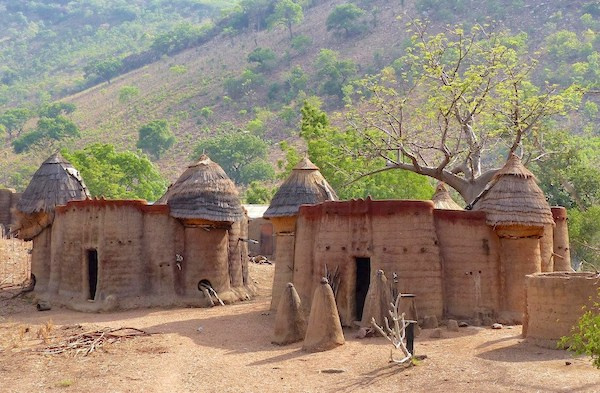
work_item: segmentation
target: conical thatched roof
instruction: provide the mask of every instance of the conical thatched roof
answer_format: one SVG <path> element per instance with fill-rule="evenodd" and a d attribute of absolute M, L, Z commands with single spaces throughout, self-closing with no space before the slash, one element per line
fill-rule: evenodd
<path fill-rule="evenodd" d="M 46 160 L 35 173 L 16 206 L 17 210 L 23 213 L 30 214 L 40 212 L 52 212 L 56 206 L 63 205 L 72 200 L 81 200 L 91 197 L 78 171 L 66 160 L 58 152 Z"/>
<path fill-rule="evenodd" d="M 171 216 L 183 219 L 204 219 L 214 221 L 225 221 L 232 222 L 241 220 L 244 215 L 237 189 L 223 169 L 206 155 L 202 155 L 197 163 L 190 166 L 156 203 L 169 204 Z"/>
<path fill-rule="evenodd" d="M 338 198 L 335 192 L 327 182 L 320 172 L 318 167 L 313 164 L 306 156 L 294 167 L 291 174 L 281 186 L 272 199 L 269 207 L 264 214 L 265 218 L 289 216 L 293 216 L 297 214 L 299 207 L 304 204 L 315 204 L 330 200 L 337 200 Z"/>
<path fill-rule="evenodd" d="M 436 209 L 452 210 L 463 210 L 463 208 L 459 205 L 452 199 L 448 190 L 444 182 L 440 182 L 437 186 L 434 194 L 431 198 L 433 202 Z"/>
<path fill-rule="evenodd" d="M 534 175 L 524 167 L 521 161 L 516 155 L 512 154 L 505 165 L 494 177 L 485 191 L 475 203 L 473 210 L 485 211 L 487 224 L 491 226 L 511 226 L 542 227 L 549 224 L 554 224 L 550 207 L 546 200 L 543 192 L 538 186 Z"/>

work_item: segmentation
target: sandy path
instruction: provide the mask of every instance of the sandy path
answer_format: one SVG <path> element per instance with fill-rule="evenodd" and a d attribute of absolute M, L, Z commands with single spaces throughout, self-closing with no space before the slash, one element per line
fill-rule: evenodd
<path fill-rule="evenodd" d="M 273 266 L 252 265 L 252 273 L 259 283 L 262 295 L 255 300 L 230 306 L 207 309 L 147 309 L 105 314 L 85 314 L 62 309 L 38 312 L 30 305 L 5 309 L 0 318 L 0 392 L 43 392 L 50 391 L 89 392 L 404 392 L 600 392 L 600 370 L 593 369 L 588 358 L 572 359 L 568 352 L 538 348 L 522 342 L 519 328 L 496 330 L 466 327 L 457 333 L 445 332 L 443 339 L 431 339 L 427 330 L 416 341 L 416 351 L 429 357 L 418 366 L 406 370 L 388 363 L 390 345 L 382 338 L 359 340 L 354 337 L 354 330 L 345 330 L 347 344 L 329 352 L 310 354 L 302 352 L 299 344 L 283 347 L 273 346 L 270 341 L 275 316 L 268 311 L 269 303 L 268 292 Z M 157 335 L 141 337 L 108 346 L 87 356 L 46 355 L 23 351 L 31 346 L 39 349 L 41 341 L 35 336 L 38 329 L 51 319 L 52 333 L 59 333 L 64 325 L 83 324 L 85 328 L 135 326 Z M 339 373 L 323 373 L 328 370 L 343 371 Z"/>

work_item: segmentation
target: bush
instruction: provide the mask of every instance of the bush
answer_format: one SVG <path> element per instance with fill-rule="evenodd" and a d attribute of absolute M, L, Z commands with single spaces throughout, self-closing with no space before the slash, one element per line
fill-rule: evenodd
<path fill-rule="evenodd" d="M 558 346 L 562 348 L 566 347 L 570 350 L 580 355 L 584 354 L 592 357 L 593 365 L 600 370 L 600 303 L 596 302 L 593 307 L 584 314 L 579 320 L 571 336 L 564 337 L 559 341 Z"/>
<path fill-rule="evenodd" d="M 157 159 L 175 143 L 175 137 L 170 129 L 168 122 L 163 119 L 159 120 L 155 120 L 143 126 L 139 130 L 139 139 L 136 146 L 141 149 L 153 155 Z"/>

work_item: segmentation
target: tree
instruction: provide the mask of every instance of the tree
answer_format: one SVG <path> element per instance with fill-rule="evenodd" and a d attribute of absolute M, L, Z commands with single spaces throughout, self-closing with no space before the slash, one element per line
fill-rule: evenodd
<path fill-rule="evenodd" d="M 302 6 L 292 0 L 280 0 L 276 3 L 274 12 L 269 19 L 270 19 L 270 25 L 273 26 L 282 25 L 287 27 L 291 41 L 293 38 L 292 26 L 302 21 L 304 17 Z"/>
<path fill-rule="evenodd" d="M 24 134 L 15 139 L 12 143 L 13 149 L 18 154 L 28 150 L 35 145 L 45 141 L 51 140 L 59 141 L 69 137 L 80 137 L 80 131 L 76 124 L 67 118 L 61 115 L 57 115 L 55 118 L 47 117 L 43 117 L 39 119 L 35 130 Z"/>
<path fill-rule="evenodd" d="M 71 162 L 80 172 L 92 196 L 118 199 L 141 198 L 150 201 L 155 201 L 165 192 L 167 183 L 162 177 L 146 156 L 131 151 L 117 152 L 112 144 L 95 143 L 87 146 L 82 150 L 73 151 L 63 150 L 61 152 L 65 158 Z"/>
<path fill-rule="evenodd" d="M 9 138 L 13 137 L 15 132 L 17 137 L 22 133 L 25 123 L 33 116 L 30 110 L 26 108 L 14 108 L 6 110 L 0 117 L 0 125 L 4 126 L 5 129 L 8 134 Z"/>
<path fill-rule="evenodd" d="M 354 35 L 362 33 L 366 26 L 360 21 L 365 12 L 366 11 L 351 3 L 336 6 L 332 12 L 327 16 L 326 23 L 327 31 L 334 31 L 335 34 L 339 35 L 343 34 L 346 39 Z"/>
<path fill-rule="evenodd" d="M 399 62 L 398 73 L 390 68 L 384 69 L 379 75 L 365 79 L 356 85 L 352 98 L 355 106 L 347 118 L 349 126 L 346 137 L 355 142 L 353 151 L 361 157 L 382 159 L 384 164 L 373 173 L 396 169 L 403 169 L 444 181 L 460 193 L 467 203 L 472 203 L 499 168 L 483 169 L 483 155 L 489 152 L 485 160 L 489 165 L 498 165 L 502 159 L 495 159 L 517 152 L 527 160 L 535 157 L 542 147 L 543 136 L 549 124 L 546 120 L 555 115 L 564 115 L 580 101 L 582 91 L 575 84 L 564 90 L 548 85 L 538 88 L 528 80 L 536 62 L 525 58 L 522 51 L 524 38 L 520 36 L 512 37 L 502 33 L 487 33 L 478 25 L 468 32 L 459 27 L 445 33 L 429 35 L 420 24 L 414 23 L 413 45 Z"/>
<path fill-rule="evenodd" d="M 268 180 L 274 178 L 274 171 L 267 160 L 268 144 L 258 137 L 244 132 L 236 133 L 230 132 L 223 135 L 219 135 L 200 142 L 195 148 L 194 153 L 197 157 L 205 153 L 214 161 L 218 163 L 235 183 L 244 185 L 255 181 Z"/>
<path fill-rule="evenodd" d="M 310 159 L 320 168 L 321 172 L 338 194 L 341 199 L 362 198 L 369 196 L 380 199 L 429 199 L 433 195 L 434 189 L 427 178 L 413 173 L 403 172 L 399 174 L 388 173 L 379 173 L 373 176 L 360 178 L 355 182 L 356 174 L 363 170 L 371 170 L 382 164 L 382 158 L 373 160 L 351 154 L 350 151 L 358 141 L 349 139 L 347 133 L 343 133 L 331 126 L 326 113 L 319 109 L 319 103 L 312 103 L 305 101 L 302 110 L 301 130 L 300 135 L 306 142 Z M 285 155 L 295 157 L 288 150 Z"/>
<path fill-rule="evenodd" d="M 315 67 L 317 71 L 317 76 L 324 80 L 321 86 L 322 91 L 326 94 L 339 96 L 340 100 L 344 95 L 343 88 L 356 73 L 357 71 L 357 65 L 351 60 L 340 60 L 338 52 L 328 49 L 321 49 L 316 61 Z"/>
<path fill-rule="evenodd" d="M 120 73 L 123 67 L 122 60 L 118 58 L 111 58 L 103 60 L 97 60 L 90 63 L 84 67 L 84 78 L 94 80 L 97 79 L 110 83 L 112 79 Z"/>
<path fill-rule="evenodd" d="M 47 104 L 41 107 L 39 111 L 39 117 L 55 118 L 61 115 L 66 115 L 70 114 L 74 112 L 76 108 L 75 104 L 71 103 L 61 102 L 52 102 L 54 103 Z"/>
<path fill-rule="evenodd" d="M 151 121 L 139 129 L 139 138 L 136 147 L 137 147 L 153 155 L 154 159 L 160 159 L 161 155 L 175 144 L 176 139 L 169 126 L 168 122 L 163 119 Z"/>
<path fill-rule="evenodd" d="M 274 51 L 270 48 L 266 48 L 258 47 L 253 50 L 247 57 L 247 61 L 251 63 L 257 63 L 257 69 L 264 72 L 269 70 L 273 68 L 276 63 L 277 57 Z"/>
<path fill-rule="evenodd" d="M 244 194 L 245 203 L 252 204 L 268 204 L 272 198 L 274 194 L 275 190 L 268 187 L 264 185 L 257 181 L 253 181 L 246 190 Z"/>

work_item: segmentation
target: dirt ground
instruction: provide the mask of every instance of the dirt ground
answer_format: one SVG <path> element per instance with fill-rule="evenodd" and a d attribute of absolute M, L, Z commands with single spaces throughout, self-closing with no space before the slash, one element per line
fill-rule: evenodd
<path fill-rule="evenodd" d="M 61 309 L 39 312 L 25 300 L 0 300 L 0 392 L 267 392 L 497 392 L 600 392 L 600 371 L 593 368 L 587 357 L 573 358 L 569 352 L 534 347 L 520 338 L 520 326 L 498 330 L 468 327 L 455 333 L 445 331 L 442 338 L 430 338 L 426 329 L 416 341 L 415 351 L 428 357 L 415 367 L 403 368 L 388 362 L 391 345 L 383 338 L 356 339 L 354 330 L 345 330 L 346 344 L 332 351 L 310 354 L 303 352 L 300 344 L 281 347 L 270 344 L 275 315 L 268 310 L 273 266 L 251 264 L 251 272 L 261 291 L 255 300 L 229 306 L 206 309 L 150 309 L 98 314 L 88 314 Z M 141 329 L 153 335 L 126 339 L 101 347 L 87 356 L 68 354 L 50 355 L 40 352 L 50 344 L 72 334 L 110 328 L 129 327 Z"/>

